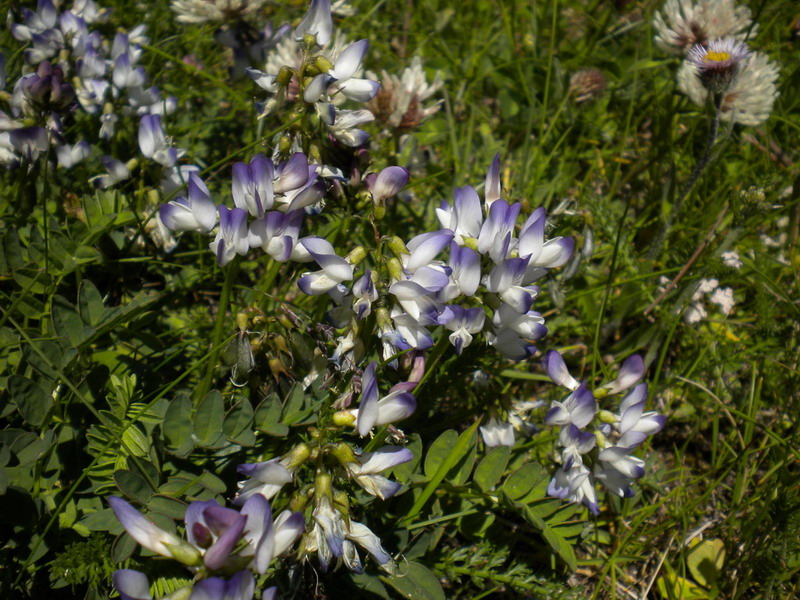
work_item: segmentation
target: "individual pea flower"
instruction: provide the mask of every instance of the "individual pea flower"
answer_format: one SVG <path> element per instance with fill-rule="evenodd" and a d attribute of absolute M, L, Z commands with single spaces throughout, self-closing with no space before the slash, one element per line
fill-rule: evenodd
<path fill-rule="evenodd" d="M 275 211 L 270 211 L 261 218 L 252 222 L 249 227 L 248 239 L 251 248 L 259 247 L 277 262 L 284 262 L 290 259 L 294 250 L 299 242 L 299 236 L 304 214 L 302 208 L 286 213 Z"/>
<path fill-rule="evenodd" d="M 10 144 L 14 151 L 23 158 L 26 162 L 31 163 L 37 160 L 40 154 L 47 151 L 50 146 L 51 139 L 46 128 L 33 126 L 15 128 L 8 132 Z"/>
<path fill-rule="evenodd" d="M 371 306 L 373 302 L 377 301 L 379 295 L 373 280 L 373 275 L 371 270 L 367 268 L 362 277 L 357 280 L 353 285 L 352 291 L 353 301 L 352 309 L 355 314 L 356 320 L 361 320 L 367 318 L 371 313 Z"/>
<path fill-rule="evenodd" d="M 315 262 L 321 267 L 321 271 L 304 273 L 297 282 L 298 287 L 305 293 L 309 295 L 320 295 L 328 292 L 343 282 L 353 279 L 353 265 L 345 258 L 337 256 L 332 245 L 322 238 L 307 238 L 303 241 L 303 245 Z"/>
<path fill-rule="evenodd" d="M 175 559 L 189 566 L 196 566 L 202 563 L 202 556 L 200 550 L 193 545 L 170 533 L 163 530 L 149 520 L 127 502 L 120 498 L 111 496 L 108 500 L 115 515 L 130 536 L 140 545 L 157 554 Z"/>
<path fill-rule="evenodd" d="M 479 427 L 484 444 L 489 447 L 504 446 L 513 447 L 515 440 L 514 427 L 508 421 L 500 421 L 492 415 L 485 425 Z"/>
<path fill-rule="evenodd" d="M 381 398 L 377 379 L 375 373 L 378 364 L 373 361 L 367 366 L 362 376 L 362 388 L 361 401 L 358 409 L 350 409 L 338 412 L 334 418 L 336 423 L 340 425 L 355 424 L 358 433 L 364 438 L 374 427 L 393 423 L 406 418 L 416 410 L 416 401 L 410 390 L 415 387 L 416 383 L 409 382 L 397 384 L 391 388 L 389 394 Z"/>
<path fill-rule="evenodd" d="M 641 383 L 632 388 L 623 399 L 620 405 L 618 414 L 612 416 L 614 427 L 621 436 L 615 444 L 620 447 L 631 449 L 641 445 L 647 438 L 662 430 L 666 423 L 666 417 L 653 411 L 644 412 L 647 395 L 647 384 Z"/>
<path fill-rule="evenodd" d="M 239 208 L 229 209 L 223 205 L 218 205 L 219 219 L 219 229 L 214 241 L 209 244 L 209 248 L 216 256 L 219 267 L 229 263 L 238 254 L 244 256 L 250 249 L 248 236 L 247 217 L 247 212 Z"/>
<path fill-rule="evenodd" d="M 568 468 L 559 468 L 556 472 L 547 489 L 547 494 L 554 497 L 565 499 L 571 502 L 586 505 L 593 514 L 599 515 L 599 508 L 597 494 L 589 469 L 583 463 L 577 463 Z"/>
<path fill-rule="evenodd" d="M 105 189 L 130 178 L 131 172 L 127 164 L 119 160 L 109 156 L 103 156 L 100 160 L 108 173 L 92 177 L 89 181 L 96 187 L 101 189 Z"/>
<path fill-rule="evenodd" d="M 365 181 L 376 206 L 381 206 L 388 199 L 394 196 L 398 193 L 407 185 L 410 175 L 408 170 L 402 167 L 396 166 L 391 166 L 383 169 L 378 174 L 370 173 L 365 177 Z"/>
<path fill-rule="evenodd" d="M 273 558 L 284 554 L 302 534 L 305 528 L 305 523 L 302 513 L 285 510 L 273 521 L 271 507 L 264 495 L 258 493 L 251 496 L 244 504 L 241 509 L 241 514 L 245 516 L 247 520 L 243 535 L 248 544 L 246 548 L 240 552 L 239 556 L 245 557 L 252 556 L 252 567 L 260 574 L 265 574 Z"/>
<path fill-rule="evenodd" d="M 675 54 L 687 52 L 696 44 L 703 44 L 711 40 L 727 37 L 732 37 L 742 42 L 748 37 L 754 37 L 758 29 L 758 25 L 752 23 L 750 8 L 745 5 L 739 5 L 733 0 L 666 0 L 661 11 L 656 12 L 652 23 L 656 31 L 656 43 L 664 51 Z"/>
<path fill-rule="evenodd" d="M 366 491 L 370 494 L 384 500 L 393 496 L 401 489 L 402 485 L 386 478 L 381 473 L 395 466 L 411 461 L 413 457 L 411 451 L 406 448 L 394 446 L 385 446 L 374 452 L 366 452 L 354 454 L 348 444 L 340 443 L 332 451 L 345 469 L 348 475 Z"/>
<path fill-rule="evenodd" d="M 524 284 L 529 262 L 526 258 L 508 258 L 493 267 L 489 274 L 484 277 L 483 283 L 488 291 L 498 294 L 504 303 L 510 306 L 520 314 L 525 314 L 530 310 L 531 306 L 539 291 L 538 287 Z"/>
<path fill-rule="evenodd" d="M 464 348 L 470 345 L 473 340 L 473 335 L 479 332 L 483 329 L 485 318 L 485 313 L 483 309 L 479 307 L 473 308 L 466 308 L 456 305 L 450 305 L 445 309 L 450 312 L 446 318 L 445 327 L 453 332 L 449 337 L 450 342 L 454 346 L 457 355 L 461 355 Z"/>
<path fill-rule="evenodd" d="M 184 152 L 171 146 L 167 141 L 160 115 L 149 114 L 142 117 L 139 128 L 138 135 L 139 146 L 144 156 L 153 160 L 165 167 L 170 168 L 174 166 L 177 160 Z"/>
<path fill-rule="evenodd" d="M 129 88 L 137 89 L 142 87 L 146 80 L 146 76 L 143 66 L 136 67 L 129 52 L 124 52 L 115 58 L 112 79 L 114 86 L 119 90 L 123 90 Z"/>
<path fill-rule="evenodd" d="M 238 493 L 233 501 L 234 505 L 242 505 L 254 495 L 259 494 L 263 496 L 268 500 L 275 496 L 284 485 L 292 481 L 294 471 L 307 460 L 311 453 L 310 448 L 305 444 L 301 443 L 296 446 L 288 453 L 282 457 L 257 463 L 237 465 L 237 472 L 250 479 L 238 483 Z"/>
<path fill-rule="evenodd" d="M 603 386 L 604 393 L 612 395 L 620 393 L 632 387 L 643 377 L 645 369 L 643 359 L 638 355 L 630 355 L 623 363 L 619 370 L 615 380 Z"/>
<path fill-rule="evenodd" d="M 296 28 L 294 32 L 294 39 L 298 41 L 303 41 L 306 35 L 314 36 L 316 44 L 320 46 L 326 45 L 331 37 L 333 29 L 330 0 L 311 0 L 309 8 L 306 14 Z"/>
<path fill-rule="evenodd" d="M 768 120 L 778 93 L 776 84 L 779 74 L 778 66 L 761 52 L 752 52 L 739 63 L 736 76 L 727 88 L 721 92 L 719 107 L 721 119 L 747 126 L 757 126 Z M 695 65 L 687 60 L 680 67 L 677 74 L 678 88 L 691 99 L 693 103 L 699 106 L 706 106 L 711 93 L 698 76 Z"/>
<path fill-rule="evenodd" d="M 260 218 L 264 216 L 265 211 L 270 209 L 274 202 L 274 192 L 273 187 L 274 167 L 272 161 L 262 155 L 257 155 L 251 159 L 249 164 L 242 162 L 235 163 L 232 168 L 232 180 L 231 189 L 235 205 L 239 208 L 247 211 L 253 216 Z M 307 171 L 303 167 L 303 182 L 307 177 Z"/>
<path fill-rule="evenodd" d="M 355 546 L 356 543 L 367 550 L 381 567 L 390 573 L 394 573 L 394 564 L 390 555 L 384 550 L 378 537 L 365 525 L 354 520 L 348 515 L 343 514 L 342 509 L 346 510 L 346 498 L 332 489 L 330 474 L 318 473 L 315 483 L 315 508 L 312 514 L 315 522 L 311 532 L 305 537 L 305 552 L 316 552 L 322 569 L 326 571 L 334 560 L 341 560 L 350 570 L 361 573 L 363 566 Z M 333 497 L 338 500 L 334 504 Z"/>
<path fill-rule="evenodd" d="M 71 168 L 89 156 L 91 148 L 86 140 L 82 140 L 73 145 L 65 144 L 56 148 L 56 153 L 58 165 L 66 169 Z"/>
<path fill-rule="evenodd" d="M 24 76 L 19 81 L 19 85 L 27 105 L 36 112 L 47 111 L 61 111 L 66 109 L 74 102 L 76 97 L 74 89 L 69 83 L 65 82 L 63 70 L 58 66 L 53 66 L 47 61 L 40 63 L 35 72 Z"/>
<path fill-rule="evenodd" d="M 15 23 L 10 25 L 10 30 L 13 37 L 19 41 L 27 42 L 32 41 L 34 35 L 41 34 L 56 26 L 58 18 L 58 11 L 52 0 L 38 0 L 37 5 L 37 11 L 32 11 L 27 8 L 22 8 L 23 24 L 17 24 Z"/>
<path fill-rule="evenodd" d="M 192 231 L 211 232 L 217 221 L 217 211 L 211 199 L 208 189 L 197 173 L 192 171 L 188 173 L 188 192 L 187 197 L 179 197 L 161 206 L 159 210 L 159 216 L 167 228 L 174 231 Z"/>
<path fill-rule="evenodd" d="M 358 127 L 363 124 L 374 120 L 374 116 L 369 110 L 337 110 L 331 103 L 319 106 L 319 114 L 322 121 L 326 124 L 331 135 L 338 141 L 347 146 L 355 148 L 364 144 L 369 138 L 369 134 Z"/>
<path fill-rule="evenodd" d="M 186 531 L 188 542 L 201 551 L 203 564 L 210 570 L 218 570 L 225 567 L 234 548 L 243 537 L 245 526 L 248 520 L 246 516 L 235 510 L 222 507 L 214 500 L 192 502 L 187 508 L 185 517 Z"/>
<path fill-rule="evenodd" d="M 750 52 L 746 44 L 737 41 L 733 38 L 722 38 L 703 44 L 698 44 L 691 49 L 687 56 L 687 61 L 695 67 L 698 77 L 705 88 L 713 93 L 720 94 L 729 89 L 736 77 L 743 62 L 750 56 Z"/>
<path fill-rule="evenodd" d="M 550 425 L 567 425 L 571 424 L 581 428 L 587 426 L 594 418 L 597 411 L 597 404 L 594 396 L 584 382 L 562 401 L 553 401 L 550 408 L 545 417 L 545 424 Z"/>

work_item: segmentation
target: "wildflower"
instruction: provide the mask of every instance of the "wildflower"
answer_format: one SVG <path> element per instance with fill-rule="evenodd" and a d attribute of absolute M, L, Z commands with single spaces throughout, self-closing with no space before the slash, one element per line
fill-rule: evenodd
<path fill-rule="evenodd" d="M 662 430 L 666 423 L 666 417 L 653 411 L 644 412 L 647 395 L 647 385 L 643 383 L 635 386 L 625 397 L 622 401 L 619 408 L 619 414 L 615 419 L 615 424 L 621 436 L 617 442 L 618 446 L 625 448 L 633 448 L 644 442 L 646 438 Z"/>
<path fill-rule="evenodd" d="M 577 463 L 568 468 L 558 468 L 547 489 L 547 494 L 551 496 L 569 500 L 571 502 L 585 504 L 594 515 L 600 514 L 596 491 L 588 468 L 581 463 Z"/>
<path fill-rule="evenodd" d="M 264 462 L 238 465 L 237 472 L 251 479 L 238 484 L 239 490 L 233 504 L 238 505 L 244 504 L 253 495 L 260 494 L 268 500 L 275 496 L 285 484 L 292 481 L 294 469 L 288 467 L 285 459 L 276 458 Z"/>
<path fill-rule="evenodd" d="M 250 16 L 261 9 L 267 0 L 173 0 L 170 7 L 177 15 L 177 21 L 184 23 L 198 24 L 212 21 L 233 21 Z"/>
<path fill-rule="evenodd" d="M 165 226 L 174 231 L 197 231 L 210 232 L 217 222 L 217 211 L 212 201 L 208 190 L 204 183 L 195 172 L 190 172 L 188 176 L 188 197 L 179 197 L 160 207 L 159 215 Z"/>
<path fill-rule="evenodd" d="M 388 395 L 381 399 L 375 372 L 378 363 L 372 361 L 364 371 L 362 378 L 362 391 L 360 408 L 347 411 L 354 417 L 357 430 L 362 437 L 366 436 L 374 427 L 392 423 L 410 416 L 416 410 L 416 401 L 413 395 L 407 391 L 414 386 L 401 383 L 392 387 Z"/>
<path fill-rule="evenodd" d="M 595 68 L 586 68 L 575 72 L 570 78 L 569 85 L 569 91 L 576 103 L 583 103 L 594 99 L 602 95 L 606 88 L 606 81 L 602 72 Z"/>
<path fill-rule="evenodd" d="M 313 259 L 321 267 L 320 271 L 304 273 L 297 282 L 298 287 L 305 293 L 311 295 L 319 295 L 328 292 L 343 282 L 353 279 L 353 266 L 346 259 L 336 255 L 332 245 L 322 238 L 307 238 L 303 240 L 303 245 Z"/>
<path fill-rule="evenodd" d="M 778 94 L 775 82 L 778 76 L 778 68 L 767 56 L 759 52 L 754 52 L 739 65 L 738 74 L 722 94 L 720 105 L 721 119 L 748 126 L 756 126 L 766 121 L 770 114 L 775 100 Z M 677 74 L 678 88 L 699 106 L 705 106 L 710 92 L 696 75 L 696 67 L 691 63 L 685 60 Z"/>
<path fill-rule="evenodd" d="M 733 290 L 729 287 L 724 288 L 717 288 L 711 295 L 709 299 L 712 303 L 717 304 L 720 308 L 724 315 L 728 315 L 732 311 L 735 304 L 733 297 Z"/>
<path fill-rule="evenodd" d="M 163 530 L 154 524 L 127 502 L 117 497 L 112 496 L 108 500 L 115 515 L 131 537 L 139 544 L 155 553 L 178 560 L 188 565 L 195 565 L 200 562 L 201 554 L 197 548 L 174 535 Z"/>
<path fill-rule="evenodd" d="M 160 115 L 146 115 L 141 118 L 138 134 L 139 145 L 143 155 L 148 158 L 152 159 L 165 167 L 172 167 L 175 163 L 182 152 L 168 144 L 162 124 Z"/>
<path fill-rule="evenodd" d="M 584 382 L 574 391 L 561 402 L 557 401 L 553 401 L 550 408 L 545 417 L 545 423 L 548 425 L 565 425 L 572 424 L 579 428 L 583 428 L 593 420 L 597 410 L 597 404 L 593 395 Z"/>
<path fill-rule="evenodd" d="M 509 422 L 499 421 L 493 415 L 485 425 L 480 426 L 481 435 L 485 445 L 489 447 L 504 446 L 513 446 L 515 441 L 514 428 Z"/>
<path fill-rule="evenodd" d="M 723 38 L 711 41 L 706 44 L 698 44 L 692 48 L 687 57 L 687 61 L 695 67 L 698 77 L 705 88 L 714 93 L 723 93 L 729 88 L 735 79 L 743 62 L 751 55 L 747 45 L 732 38 Z"/>
<path fill-rule="evenodd" d="M 616 379 L 602 387 L 610 394 L 616 394 L 628 389 L 641 379 L 644 373 L 644 362 L 640 355 L 632 355 L 625 360 L 620 368 Z"/>
<path fill-rule="evenodd" d="M 686 52 L 696 44 L 704 44 L 709 41 L 730 36 L 742 42 L 748 36 L 753 37 L 757 31 L 757 25 L 752 25 L 750 9 L 746 6 L 737 5 L 734 0 L 666 0 L 662 11 L 657 12 L 652 23 L 656 31 L 656 43 L 664 51 L 675 54 Z"/>
<path fill-rule="evenodd" d="M 387 199 L 397 194 L 408 182 L 409 178 L 409 174 L 408 170 L 397 166 L 389 166 L 376 175 L 372 174 L 366 176 L 365 180 L 376 205 L 380 205 Z"/>
<path fill-rule="evenodd" d="M 324 46 L 331 38 L 333 25 L 331 11 L 330 0 L 311 0 L 311 3 L 305 16 L 295 30 L 294 35 L 295 40 L 302 41 L 306 35 L 314 36 L 317 45 Z"/>
<path fill-rule="evenodd" d="M 412 461 L 413 455 L 409 449 L 393 446 L 386 446 L 374 452 L 367 452 L 357 456 L 352 460 L 345 462 L 344 466 L 349 475 L 367 492 L 384 500 L 393 496 L 401 489 L 401 484 L 390 480 L 379 474 L 397 465 Z"/>
<path fill-rule="evenodd" d="M 97 187 L 101 189 L 105 189 L 130 178 L 131 173 L 126 164 L 109 156 L 102 156 L 101 161 L 106 169 L 107 174 L 94 176 L 89 181 Z"/>
<path fill-rule="evenodd" d="M 305 527 L 304 517 L 300 512 L 283 511 L 273 522 L 271 508 L 267 499 L 262 494 L 254 494 L 244 505 L 240 512 L 248 519 L 242 536 L 248 543 L 248 547 L 240 552 L 240 556 L 253 556 L 253 567 L 259 574 L 265 574 L 272 559 L 285 553 L 303 532 Z"/>
<path fill-rule="evenodd" d="M 721 257 L 724 265 L 731 268 L 739 270 L 743 264 L 740 258 L 738 253 L 735 251 L 727 251 L 722 253 Z"/>
<path fill-rule="evenodd" d="M 439 110 L 442 102 L 436 102 L 428 106 L 424 106 L 424 102 L 433 96 L 442 86 L 443 82 L 439 73 L 437 72 L 432 83 L 428 84 L 420 57 L 416 56 L 412 59 L 411 65 L 403 70 L 400 76 L 382 71 L 380 79 L 382 85 L 375 97 L 370 100 L 367 106 L 371 112 L 375 113 L 377 119 L 390 127 L 400 129 L 410 129 L 418 126 Z M 367 73 L 368 78 L 378 80 L 377 76 L 373 73 Z"/>
<path fill-rule="evenodd" d="M 230 262 L 237 254 L 245 255 L 250 248 L 248 237 L 247 220 L 247 212 L 239 208 L 229 209 L 223 205 L 218 205 L 219 223 L 220 223 L 218 232 L 214 240 L 209 244 L 209 248 L 217 257 L 218 266 L 223 266 Z"/>

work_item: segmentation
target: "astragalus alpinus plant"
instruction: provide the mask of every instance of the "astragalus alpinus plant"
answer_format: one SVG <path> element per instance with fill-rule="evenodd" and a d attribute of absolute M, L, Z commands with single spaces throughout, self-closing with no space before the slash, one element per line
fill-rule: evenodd
<path fill-rule="evenodd" d="M 797 192 L 781 178 L 795 168 L 792 154 L 765 130 L 777 103 L 781 64 L 769 41 L 780 11 L 763 15 L 731 1 L 668 0 L 662 7 L 594 6 L 579 0 L 550 6 L 482 0 L 457 8 L 443 2 L 200 0 L 142 3 L 42 0 L 10 7 L 0 43 L 0 161 L 3 165 L 0 348 L 3 429 L 0 433 L 3 588 L 9 596 L 192 600 L 343 598 L 624 597 L 707 598 L 792 590 L 778 566 L 797 564 L 797 454 L 788 414 L 764 401 L 766 388 L 787 390 L 799 367 L 783 344 L 752 343 L 752 329 L 793 343 L 798 336 L 789 281 L 796 276 Z M 774 167 L 768 182 L 742 168 L 751 152 Z M 755 483 L 787 496 L 786 509 Z M 744 560 L 747 553 L 767 569 L 759 575 Z"/>

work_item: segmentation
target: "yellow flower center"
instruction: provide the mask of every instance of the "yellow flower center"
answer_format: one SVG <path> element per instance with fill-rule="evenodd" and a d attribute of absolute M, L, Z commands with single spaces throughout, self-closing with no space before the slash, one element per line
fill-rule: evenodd
<path fill-rule="evenodd" d="M 731 54 L 729 52 L 719 51 L 709 51 L 705 56 L 705 60 L 713 62 L 723 62 L 728 60 L 731 58 Z"/>

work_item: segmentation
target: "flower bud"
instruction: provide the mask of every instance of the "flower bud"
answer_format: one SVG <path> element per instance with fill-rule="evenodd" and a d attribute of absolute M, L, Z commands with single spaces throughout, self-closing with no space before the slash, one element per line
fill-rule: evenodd
<path fill-rule="evenodd" d="M 347 467 L 347 465 L 357 463 L 356 458 L 350 446 L 345 443 L 340 443 L 335 445 L 331 453 L 339 462 L 343 467 Z"/>
<path fill-rule="evenodd" d="M 348 410 L 338 411 L 339 412 L 334 413 L 333 418 L 333 423 L 338 426 L 343 427 L 354 426 L 356 419 L 352 412 Z"/>
<path fill-rule="evenodd" d="M 324 497 L 331 498 L 332 494 L 332 479 L 330 474 L 318 471 L 315 482 L 315 488 L 314 492 L 315 498 L 318 501 Z"/>
<path fill-rule="evenodd" d="M 326 73 L 330 71 L 334 68 L 333 64 L 325 56 L 319 55 L 313 59 L 311 65 L 316 68 L 318 72 L 322 73 Z"/>
<path fill-rule="evenodd" d="M 389 239 L 388 244 L 387 244 L 390 250 L 395 256 L 399 258 L 404 255 L 410 254 L 405 244 L 399 236 L 394 236 Z"/>
<path fill-rule="evenodd" d="M 387 265 L 390 276 L 394 279 L 399 281 L 403 279 L 403 271 L 402 266 L 400 262 L 397 258 L 392 258 L 387 261 Z"/>
<path fill-rule="evenodd" d="M 367 255 L 367 250 L 362 246 L 358 246 L 352 250 L 345 258 L 349 263 L 353 265 L 357 265 L 365 259 Z"/>
<path fill-rule="evenodd" d="M 294 447 L 291 451 L 284 456 L 281 461 L 287 469 L 293 470 L 301 465 L 310 457 L 311 453 L 309 446 L 304 443 L 300 443 Z"/>

